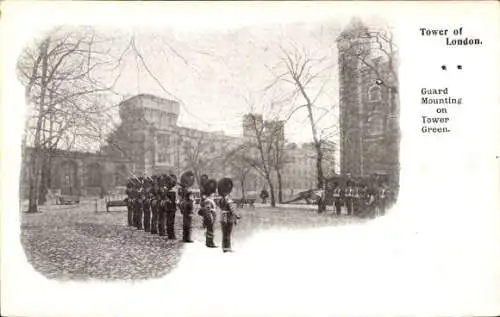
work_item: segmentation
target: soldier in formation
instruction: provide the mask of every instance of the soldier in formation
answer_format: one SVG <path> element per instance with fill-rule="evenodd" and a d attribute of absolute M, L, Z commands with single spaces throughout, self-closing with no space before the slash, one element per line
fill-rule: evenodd
<path fill-rule="evenodd" d="M 223 252 L 232 252 L 231 243 L 231 237 L 233 226 L 237 224 L 237 220 L 241 218 L 235 213 L 232 201 L 229 199 L 228 195 L 231 193 L 233 186 L 232 180 L 228 178 L 224 178 L 219 181 L 218 186 L 218 192 L 222 197 L 219 206 L 221 210 L 221 218 L 222 240 L 222 244 Z"/>
<path fill-rule="evenodd" d="M 128 226 L 134 226 L 134 204 L 135 204 L 134 200 L 136 199 L 137 193 L 137 187 L 133 179 L 129 179 L 127 182 L 126 195 L 127 195 L 126 199 L 128 220 Z"/>
<path fill-rule="evenodd" d="M 180 205 L 180 210 L 183 217 L 183 242 L 188 243 L 192 243 L 193 241 L 191 239 L 192 222 L 194 206 L 194 201 L 192 195 L 192 191 L 186 190 L 183 195 Z"/>
<path fill-rule="evenodd" d="M 213 248 L 217 247 L 214 241 L 214 229 L 216 218 L 216 204 L 213 198 L 217 188 L 217 182 L 214 180 L 209 180 L 208 177 L 202 177 L 201 182 L 201 186 L 200 196 L 201 194 L 200 207 L 198 213 L 202 218 L 203 228 L 207 229 L 205 233 L 206 241 L 206 247 Z"/>
<path fill-rule="evenodd" d="M 385 215 L 386 211 L 395 201 L 395 192 L 391 187 L 387 186 L 385 182 L 381 181 L 367 182 L 355 182 L 352 180 L 347 180 L 345 189 L 337 182 L 334 183 L 333 188 L 333 195 L 335 208 L 334 213 L 339 216 L 343 207 L 347 210 L 347 215 L 370 216 L 376 216 Z"/>
<path fill-rule="evenodd" d="M 148 177 L 145 177 L 144 180 L 143 203 L 142 201 L 143 219 L 144 232 L 150 232 L 151 228 L 151 210 L 152 190 L 153 192 L 152 183 L 152 179 Z"/>
<path fill-rule="evenodd" d="M 126 197 L 127 207 L 127 219 L 128 225 L 160 236 L 166 236 L 170 239 L 176 239 L 175 224 L 176 211 L 178 206 L 182 217 L 182 241 L 186 243 L 192 243 L 192 225 L 195 206 L 192 190 L 190 188 L 194 183 L 194 174 L 190 171 L 182 174 L 179 183 L 175 175 L 158 175 L 135 177 L 129 179 L 127 183 Z M 240 216 L 235 213 L 233 204 L 229 197 L 233 187 L 232 179 L 224 178 L 218 182 L 214 179 L 209 179 L 207 175 L 203 175 L 200 180 L 200 207 L 198 214 L 202 217 L 203 225 L 206 230 L 205 235 L 206 246 L 210 248 L 218 247 L 214 242 L 214 229 L 217 217 L 217 209 L 221 210 L 220 223 L 221 221 L 223 252 L 231 252 L 231 236 L 233 228 Z M 217 204 L 214 195 L 218 192 L 221 198 Z M 176 186 L 178 188 L 177 192 L 173 190 Z"/>
<path fill-rule="evenodd" d="M 340 216 L 341 215 L 341 211 L 344 200 L 344 191 L 337 181 L 336 183 L 335 181 L 333 191 L 333 196 L 335 209 L 336 215 Z"/>

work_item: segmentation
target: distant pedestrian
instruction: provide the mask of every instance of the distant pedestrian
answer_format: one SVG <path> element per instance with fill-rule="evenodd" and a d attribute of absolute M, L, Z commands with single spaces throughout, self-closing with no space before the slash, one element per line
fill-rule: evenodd
<path fill-rule="evenodd" d="M 267 199 L 269 196 L 269 194 L 265 188 L 261 190 L 260 197 L 262 201 L 263 204 L 266 204 L 267 203 Z"/>

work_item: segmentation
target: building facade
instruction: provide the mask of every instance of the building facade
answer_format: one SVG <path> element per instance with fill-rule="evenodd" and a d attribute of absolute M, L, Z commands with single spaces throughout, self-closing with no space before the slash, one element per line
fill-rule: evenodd
<path fill-rule="evenodd" d="M 106 143 L 96 153 L 58 150 L 50 153 L 46 171 L 47 185 L 51 192 L 71 195 L 96 196 L 120 190 L 125 186 L 128 177 L 165 173 L 174 174 L 179 178 L 182 173 L 189 170 L 193 171 L 198 179 L 203 173 L 213 178 L 231 177 L 234 181 L 233 193 L 236 198 L 243 194 L 243 186 L 246 197 L 257 197 L 264 188 L 269 190 L 267 182 L 261 173 L 244 161 L 233 161 L 229 153 L 243 148 L 245 155 L 260 160 L 259 150 L 254 146 L 256 137 L 255 124 L 263 140 L 274 140 L 272 146 L 279 149 L 280 167 L 283 197 L 287 199 L 301 191 L 316 187 L 315 149 L 311 144 L 296 145 L 285 142 L 284 121 L 269 120 L 264 121 L 262 116 L 257 114 L 242 116 L 242 136 L 238 137 L 227 136 L 222 132 L 210 132 L 179 126 L 177 122 L 180 112 L 180 106 L 178 102 L 143 93 L 119 103 L 120 123 L 108 137 Z M 21 182 L 21 193 L 25 198 L 28 192 L 30 155 L 32 149 L 28 147 L 23 155 Z M 326 155 L 324 165 L 325 177 L 334 170 L 334 161 Z M 270 172 L 277 198 L 278 196 L 277 170 L 270 163 Z M 268 159 L 272 160 L 277 158 L 271 154 Z"/>
<path fill-rule="evenodd" d="M 43 178 L 49 192 L 56 194 L 84 196 L 99 196 L 111 190 L 125 185 L 132 166 L 131 162 L 125 159 L 107 156 L 99 153 L 55 150 L 44 155 L 44 163 L 46 167 Z M 24 149 L 20 180 L 20 197 L 27 198 L 29 187 L 29 167 L 31 158 L 32 148 L 28 147 Z"/>
<path fill-rule="evenodd" d="M 397 73 L 397 53 L 379 46 L 382 41 L 377 37 L 380 31 L 373 31 L 357 20 L 353 20 L 349 26 L 342 32 L 338 39 L 339 57 L 340 109 L 340 125 L 341 129 L 340 157 L 341 173 L 356 176 L 366 176 L 376 174 L 385 174 L 397 181 L 399 177 L 399 106 Z"/>
<path fill-rule="evenodd" d="M 217 167 L 222 164 L 220 154 L 235 143 L 237 139 L 226 135 L 221 132 L 209 132 L 183 127 L 177 124 L 180 111 L 180 106 L 178 102 L 151 95 L 141 94 L 120 103 L 119 109 L 121 124 L 108 138 L 107 146 L 102 150 L 107 156 L 120 157 L 132 161 L 132 173 L 138 175 L 146 174 L 148 175 L 164 173 L 180 176 L 185 170 L 196 170 L 195 172 L 216 174 L 218 176 L 223 174 L 224 170 Z"/>

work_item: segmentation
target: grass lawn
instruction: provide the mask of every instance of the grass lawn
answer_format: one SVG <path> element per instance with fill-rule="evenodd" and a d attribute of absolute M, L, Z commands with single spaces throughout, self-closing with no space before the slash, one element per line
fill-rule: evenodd
<path fill-rule="evenodd" d="M 21 240 L 28 260 L 35 269 L 47 277 L 65 280 L 102 279 L 108 280 L 119 279 L 143 279 L 163 276 L 175 267 L 182 253 L 183 243 L 179 241 L 182 236 L 182 218 L 179 212 L 176 218 L 177 240 L 174 241 L 126 226 L 126 211 L 100 212 L 96 213 L 94 203 L 90 201 L 83 201 L 78 205 L 45 207 L 40 214 L 22 214 Z M 308 228 L 322 226 L 341 225 L 363 221 L 357 218 L 342 216 L 334 216 L 329 212 L 319 215 L 315 211 L 296 208 L 278 208 L 259 207 L 255 208 L 243 208 L 238 211 L 242 218 L 234 230 L 233 239 L 236 249 L 239 242 L 257 231 L 273 228 Z M 200 216 L 194 215 L 193 237 L 196 243 L 204 243 L 204 231 L 201 227 Z M 217 245 L 221 244 L 220 226 L 217 222 L 215 235 Z"/>

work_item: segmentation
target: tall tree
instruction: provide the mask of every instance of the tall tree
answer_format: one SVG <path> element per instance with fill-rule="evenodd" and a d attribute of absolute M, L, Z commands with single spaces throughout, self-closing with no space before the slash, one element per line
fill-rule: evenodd
<path fill-rule="evenodd" d="M 329 139 L 322 134 L 323 129 L 320 124 L 320 120 L 324 118 L 326 114 L 332 113 L 334 106 L 324 107 L 317 104 L 318 98 L 324 93 L 324 89 L 330 78 L 328 74 L 336 64 L 325 56 L 318 58 L 313 58 L 305 47 L 299 48 L 296 44 L 291 44 L 289 49 L 281 48 L 282 59 L 274 68 L 278 73 L 273 83 L 266 88 L 267 89 L 280 84 L 286 84 L 292 87 L 291 91 L 284 101 L 292 104 L 287 121 L 293 115 L 301 110 L 305 110 L 306 118 L 312 135 L 312 139 L 316 155 L 316 162 L 317 188 L 323 189 L 325 174 L 323 169 L 324 149 L 324 143 Z M 318 212 L 322 212 L 325 208 L 324 204 L 318 204 Z M 279 103 L 283 103 L 282 99 Z"/>
<path fill-rule="evenodd" d="M 38 208 L 37 196 L 40 186 L 45 187 L 48 173 L 46 169 L 50 162 L 50 153 L 57 148 L 63 148 L 70 149 L 81 143 L 101 120 L 102 112 L 95 101 L 95 97 L 104 92 L 110 91 L 118 78 L 119 72 L 111 85 L 103 85 L 102 80 L 105 74 L 113 73 L 117 70 L 116 61 L 110 53 L 109 45 L 106 45 L 107 39 L 100 37 L 94 29 L 89 27 L 72 28 L 60 27 L 55 29 L 43 39 L 26 46 L 19 57 L 17 66 L 18 78 L 25 87 L 25 98 L 29 105 L 27 124 L 25 134 L 26 144 L 32 146 L 29 169 L 29 205 L 28 212 L 37 212 Z M 44 166 L 46 171 L 41 173 Z"/>
<path fill-rule="evenodd" d="M 282 177 L 283 169 L 286 164 L 290 163 L 290 158 L 286 154 L 285 146 L 284 129 L 285 121 L 280 121 L 276 120 L 267 123 L 266 141 L 272 144 L 271 150 L 272 154 L 272 166 L 276 174 L 277 187 L 278 191 L 278 201 L 280 204 L 283 203 L 283 181 Z"/>
<path fill-rule="evenodd" d="M 275 190 L 271 174 L 272 174 L 273 166 L 274 165 L 272 133 L 266 133 L 265 126 L 262 117 L 263 116 L 253 113 L 246 114 L 244 119 L 246 128 L 251 134 L 246 136 L 244 141 L 236 149 L 231 152 L 231 156 L 235 157 L 249 166 L 264 178 L 269 188 L 271 203 L 271 207 L 276 207 L 276 199 Z"/>
<path fill-rule="evenodd" d="M 246 160 L 242 156 L 238 155 L 230 155 L 225 159 L 225 163 L 229 164 L 231 172 L 235 180 L 240 183 L 241 191 L 241 195 L 242 199 L 246 199 L 246 187 L 247 179 L 250 174 L 252 170 L 252 167 L 248 165 Z"/>
<path fill-rule="evenodd" d="M 200 183 L 200 177 L 204 174 L 213 174 L 219 170 L 227 156 L 227 152 L 231 145 L 229 140 L 223 139 L 218 135 L 206 133 L 201 133 L 194 137 L 190 137 L 185 140 L 182 148 L 186 161 L 186 168 L 192 170 L 195 175 L 195 178 L 198 184 Z M 218 177 L 218 175 L 209 175 L 209 177 Z"/>

